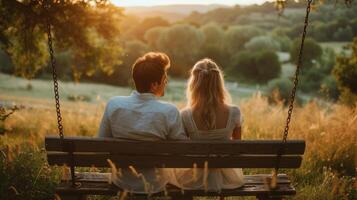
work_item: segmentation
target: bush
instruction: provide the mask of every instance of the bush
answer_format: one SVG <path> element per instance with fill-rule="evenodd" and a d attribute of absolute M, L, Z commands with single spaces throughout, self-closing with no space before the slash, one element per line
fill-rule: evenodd
<path fill-rule="evenodd" d="M 280 45 L 276 40 L 269 36 L 257 36 L 248 41 L 244 46 L 247 50 L 252 51 L 260 51 L 263 49 L 265 49 L 273 51 L 279 51 L 280 49 Z"/>
<path fill-rule="evenodd" d="M 353 37 L 353 31 L 351 27 L 349 26 L 347 26 L 344 28 L 341 27 L 336 30 L 338 31 L 335 31 L 333 35 L 333 39 L 336 41 L 351 41 Z"/>
<path fill-rule="evenodd" d="M 320 45 L 313 39 L 309 38 L 306 38 L 304 43 L 304 47 L 302 57 L 302 62 L 303 66 L 309 67 L 313 66 L 313 62 L 319 60 L 322 54 L 322 49 Z M 296 63 L 298 59 L 299 52 L 301 40 L 299 38 L 294 40 L 292 47 L 290 51 L 291 59 L 292 62 Z"/>
<path fill-rule="evenodd" d="M 10 74 L 14 73 L 14 69 L 15 70 L 10 58 L 4 51 L 0 49 L 0 72 L 4 72 L 5 73 Z"/>
<path fill-rule="evenodd" d="M 289 37 L 285 36 L 273 36 L 274 39 L 278 42 L 280 47 L 280 51 L 287 52 L 289 52 L 292 46 L 292 41 Z"/>
<path fill-rule="evenodd" d="M 23 200 L 21 199 L 38 200 L 44 200 L 53 199 L 53 195 L 58 181 L 59 181 L 59 171 L 54 168 L 52 169 L 47 165 L 45 155 L 37 150 L 37 144 L 30 144 L 23 144 L 20 146 L 1 148 L 2 149 L 0 160 L 0 199 Z"/>
<path fill-rule="evenodd" d="M 336 64 L 333 69 L 333 73 L 336 78 L 339 89 L 341 92 L 341 100 L 346 103 L 352 105 L 356 104 L 357 98 L 357 78 L 356 80 L 357 74 L 357 37 L 355 37 L 352 44 L 351 43 L 352 54 L 349 56 L 341 56 L 337 57 Z"/>
<path fill-rule="evenodd" d="M 290 97 L 290 93 L 293 86 L 293 85 L 292 81 L 286 78 L 277 78 L 279 79 L 274 79 L 269 82 L 267 88 L 269 99 L 273 102 L 279 102 L 281 101 L 285 103 L 285 104 L 289 102 L 288 101 Z"/>
<path fill-rule="evenodd" d="M 262 34 L 262 32 L 260 29 L 253 26 L 232 26 L 230 27 L 229 27 L 225 34 L 225 38 L 224 36 L 225 42 L 225 47 L 227 51 L 230 55 L 234 55 L 235 54 L 239 51 L 243 49 L 245 43 L 249 41 L 252 38 L 258 36 Z"/>
<path fill-rule="evenodd" d="M 198 29 L 192 25 L 184 24 L 177 24 L 165 29 L 163 33 L 159 37 L 157 45 L 158 46 L 158 50 L 167 53 L 170 58 L 172 62 L 172 66 L 170 70 L 173 76 L 183 77 L 187 76 L 189 70 L 196 61 L 201 47 L 202 47 L 205 38 L 203 33 Z"/>
<path fill-rule="evenodd" d="M 310 68 L 301 70 L 300 79 L 299 83 L 300 87 L 299 87 L 302 91 L 307 92 L 317 93 L 320 89 L 321 83 L 325 76 L 327 76 L 326 74 L 322 73 L 320 68 L 316 67 L 312 67 Z"/>
<path fill-rule="evenodd" d="M 222 42 L 224 38 L 224 32 L 222 28 L 215 23 L 210 23 L 201 27 L 200 29 L 204 35 L 205 37 L 205 44 L 215 45 L 217 46 L 222 45 Z"/>
<path fill-rule="evenodd" d="M 260 83 L 265 83 L 270 80 L 279 76 L 281 71 L 281 65 L 279 61 L 278 57 L 275 52 L 269 51 L 254 52 L 242 51 L 233 57 L 232 62 L 230 69 L 234 74 L 242 79 L 246 79 Z"/>
<path fill-rule="evenodd" d="M 79 101 L 85 102 L 89 102 L 91 101 L 91 97 L 87 95 L 70 94 L 69 94 L 67 97 L 67 100 L 72 101 L 78 102 Z"/>
<path fill-rule="evenodd" d="M 335 78 L 331 75 L 325 77 L 322 82 L 320 91 L 324 97 L 330 100 L 336 101 L 338 98 L 340 94 L 340 93 L 337 86 L 337 82 Z"/>
<path fill-rule="evenodd" d="M 144 38 L 147 43 L 152 50 L 157 50 L 158 48 L 158 40 L 166 28 L 167 27 L 154 27 L 145 32 Z"/>

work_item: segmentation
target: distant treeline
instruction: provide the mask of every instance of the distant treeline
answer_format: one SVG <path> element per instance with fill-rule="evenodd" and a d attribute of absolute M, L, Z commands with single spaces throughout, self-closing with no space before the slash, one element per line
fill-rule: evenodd
<path fill-rule="evenodd" d="M 196 61 L 205 57 L 212 58 L 222 67 L 230 79 L 248 82 L 265 83 L 280 76 L 281 64 L 276 53 L 277 51 L 290 52 L 294 54 L 297 50 L 294 43 L 301 34 L 305 12 L 305 2 L 296 3 L 289 1 L 282 16 L 278 16 L 273 3 L 265 3 L 261 5 L 237 6 L 226 8 L 220 8 L 204 13 L 193 12 L 187 17 L 179 22 L 171 23 L 160 17 L 152 17 L 141 20 L 136 16 L 124 16 L 118 21 L 120 32 L 117 36 L 119 45 L 122 49 L 117 56 L 121 62 L 109 63 L 107 67 L 101 62 L 106 70 L 102 70 L 92 67 L 84 73 L 75 71 L 76 59 L 70 50 L 62 49 L 57 49 L 57 61 L 59 68 L 60 78 L 68 80 L 72 79 L 99 82 L 116 85 L 130 85 L 130 68 L 136 58 L 148 51 L 162 51 L 168 54 L 172 60 L 171 77 L 187 77 L 189 70 Z M 311 17 L 308 35 L 315 46 L 316 41 L 322 42 L 331 41 L 352 41 L 353 37 L 357 35 L 357 6 L 347 7 L 343 4 L 336 4 L 326 3 L 322 5 L 314 5 Z M 1 72 L 14 73 L 13 64 L 6 54 L 0 53 Z M 317 60 L 322 60 L 321 55 L 326 54 L 318 47 L 314 57 L 305 63 L 313 63 Z M 47 67 L 34 77 L 50 77 L 51 70 Z M 83 67 L 93 65 L 90 59 L 84 59 L 79 63 Z M 96 57 L 104 57 L 98 60 L 104 60 L 108 53 L 97 54 L 93 52 Z M 325 68 L 332 69 L 331 61 L 323 61 L 331 63 Z M 96 52 L 101 52 L 99 47 Z M 109 59 L 114 56 L 110 54 Z"/>

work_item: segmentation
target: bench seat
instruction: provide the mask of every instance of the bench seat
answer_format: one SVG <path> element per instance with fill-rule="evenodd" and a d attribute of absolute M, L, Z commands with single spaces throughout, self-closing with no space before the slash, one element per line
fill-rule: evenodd
<path fill-rule="evenodd" d="M 302 156 L 305 150 L 305 142 L 301 140 L 290 140 L 283 144 L 281 140 L 254 140 L 232 141 L 143 141 L 123 140 L 108 138 L 67 137 L 62 140 L 58 137 L 48 136 L 44 139 L 47 153 L 47 160 L 50 165 L 66 165 L 71 167 L 71 176 L 76 175 L 75 181 L 61 182 L 57 188 L 56 193 L 61 196 L 61 200 L 70 199 L 82 199 L 87 195 L 116 195 L 121 189 L 113 185 L 108 183 L 108 173 L 87 172 L 75 173 L 75 167 L 92 167 L 109 168 L 108 160 L 111 160 L 117 167 L 124 168 L 131 166 L 138 168 L 149 168 L 153 167 L 160 168 L 191 168 L 196 165 L 199 168 L 274 168 L 278 162 L 281 168 L 299 168 L 302 161 Z M 235 189 L 223 190 L 219 192 L 207 192 L 203 190 L 186 190 L 182 194 L 182 190 L 173 186 L 168 186 L 166 190 L 169 196 L 175 199 L 189 200 L 194 196 L 255 196 L 259 199 L 281 199 L 286 196 L 295 195 L 296 192 L 289 179 L 286 174 L 279 174 L 277 180 L 278 187 L 272 191 L 266 184 L 266 179 L 272 175 L 260 174 L 258 175 L 246 175 L 245 178 L 246 183 L 243 187 Z M 152 196 L 165 196 L 164 192 L 152 194 Z M 80 183 L 80 187 L 71 187 L 75 183 Z M 276 156 L 280 152 L 282 156 Z M 144 195 L 134 194 L 136 196 L 142 196 Z"/>
<path fill-rule="evenodd" d="M 263 196 L 270 195 L 274 196 L 279 195 L 296 195 L 295 187 L 291 186 L 291 182 L 286 174 L 279 174 L 278 176 L 277 183 L 279 187 L 275 190 L 271 190 L 266 186 L 264 180 L 268 177 L 272 176 L 269 174 L 260 174 L 256 175 L 245 175 L 245 184 L 243 187 L 235 189 L 230 189 L 222 190 L 221 193 L 213 192 L 206 192 L 202 190 L 184 190 L 182 195 L 182 190 L 172 185 L 168 185 L 166 189 L 169 196 Z M 69 195 L 73 194 L 78 195 L 116 195 L 121 189 L 112 184 L 109 183 L 108 180 L 109 173 L 102 173 L 84 172 L 76 173 L 76 179 L 82 186 L 78 188 L 73 188 L 70 181 L 62 181 L 59 185 L 56 190 L 57 194 L 65 195 Z M 150 195 L 153 196 L 165 196 L 164 192 L 161 192 Z M 140 196 L 140 194 L 135 194 L 135 196 Z"/>

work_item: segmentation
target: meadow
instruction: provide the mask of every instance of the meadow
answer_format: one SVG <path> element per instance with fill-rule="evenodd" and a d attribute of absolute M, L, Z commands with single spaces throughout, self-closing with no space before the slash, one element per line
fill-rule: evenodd
<path fill-rule="evenodd" d="M 27 88 L 27 80 L 0 74 L 0 101 L 8 110 L 15 105 L 19 108 L 6 119 L 0 122 L 5 132 L 0 138 L 1 159 L 0 164 L 0 199 L 6 199 L 10 193 L 16 194 L 16 199 L 53 199 L 54 188 L 62 176 L 62 167 L 49 167 L 46 162 L 44 147 L 44 136 L 49 135 L 56 135 L 57 130 L 51 82 L 44 80 L 31 80 L 31 89 Z M 301 168 L 294 170 L 281 170 L 290 175 L 297 190 L 297 195 L 291 199 L 356 199 L 356 173 L 357 155 L 356 151 L 357 137 L 357 109 L 338 104 L 320 102 L 312 100 L 303 105 L 297 106 L 294 111 L 289 135 L 289 139 L 304 139 L 307 145 Z M 62 106 L 64 131 L 65 135 L 95 136 L 106 101 L 113 95 L 127 95 L 131 92 L 130 88 L 85 83 L 77 84 L 69 82 L 60 84 L 60 94 L 62 98 Z M 244 117 L 243 134 L 243 139 L 280 139 L 283 131 L 287 110 L 283 103 L 278 101 L 272 105 L 264 95 L 264 89 L 251 86 L 244 87 L 233 83 L 226 83 L 232 95 L 233 103 L 240 106 Z M 184 94 L 185 82 L 177 80 L 171 80 L 164 99 L 172 102 L 180 108 L 184 106 L 185 99 Z M 266 172 L 270 173 L 271 169 L 264 170 L 245 170 L 245 173 Z"/>

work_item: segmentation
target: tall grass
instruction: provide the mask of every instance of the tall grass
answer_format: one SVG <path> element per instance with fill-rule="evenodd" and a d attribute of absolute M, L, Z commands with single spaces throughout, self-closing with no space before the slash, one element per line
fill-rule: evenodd
<path fill-rule="evenodd" d="M 306 141 L 306 148 L 301 169 L 282 171 L 290 174 L 297 189 L 297 194 L 293 199 L 356 199 L 356 171 L 357 155 L 356 151 L 357 137 L 357 109 L 338 104 L 320 105 L 316 100 L 301 106 L 297 106 L 294 110 L 288 139 L 302 139 Z M 54 109 L 40 106 L 44 103 L 37 104 L 32 102 L 32 106 L 18 110 L 9 118 L 5 122 L 6 134 L 0 137 L 0 148 L 5 152 L 0 163 L 0 194 L 7 194 L 11 191 L 17 193 L 17 197 L 23 197 L 32 191 L 29 199 L 45 199 L 52 195 L 54 186 L 59 179 L 58 169 L 47 167 L 44 155 L 43 144 L 45 135 L 53 135 L 57 133 L 57 127 Z M 251 98 L 240 101 L 239 105 L 244 116 L 243 139 L 281 139 L 286 119 L 287 109 L 281 102 L 271 106 L 265 97 L 257 94 Z M 64 131 L 65 135 L 76 135 L 95 136 L 99 125 L 105 102 L 98 101 L 97 105 L 77 102 L 71 103 L 66 102 L 62 106 Z M 245 170 L 245 173 L 262 172 L 270 172 L 270 170 Z M 185 104 L 181 101 L 177 106 L 181 107 Z"/>

